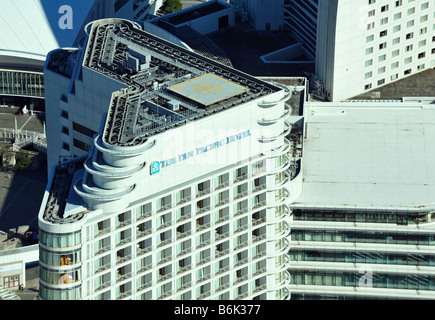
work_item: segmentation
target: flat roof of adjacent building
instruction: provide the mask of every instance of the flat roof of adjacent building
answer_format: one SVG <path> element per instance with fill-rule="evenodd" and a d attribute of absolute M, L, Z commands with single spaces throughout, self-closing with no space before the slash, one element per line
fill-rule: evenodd
<path fill-rule="evenodd" d="M 291 206 L 303 208 L 353 208 L 379 210 L 413 210 L 422 211 L 435 208 L 435 107 L 430 104 L 393 102 L 389 103 L 350 102 L 348 103 L 309 103 L 306 109 L 303 160 L 303 179 L 302 196 Z"/>

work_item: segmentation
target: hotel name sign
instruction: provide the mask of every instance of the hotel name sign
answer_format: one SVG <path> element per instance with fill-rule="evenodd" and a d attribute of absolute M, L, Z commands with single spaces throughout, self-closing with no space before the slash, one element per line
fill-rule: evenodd
<path fill-rule="evenodd" d="M 193 150 L 178 155 L 169 159 L 161 161 L 155 161 L 151 164 L 150 169 L 150 174 L 153 175 L 159 173 L 161 169 L 168 167 L 194 157 L 224 146 L 251 136 L 250 130 L 247 130 L 240 133 L 233 135 L 227 137 L 206 145 L 204 146 L 198 147 Z"/>

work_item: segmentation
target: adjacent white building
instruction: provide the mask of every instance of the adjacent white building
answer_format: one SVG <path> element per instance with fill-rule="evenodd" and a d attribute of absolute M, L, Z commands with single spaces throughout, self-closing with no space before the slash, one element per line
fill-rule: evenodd
<path fill-rule="evenodd" d="M 290 251 L 291 259 L 289 270 L 291 277 L 290 292 L 293 299 L 433 299 L 435 295 L 435 208 L 434 185 L 435 167 L 433 160 L 435 149 L 432 142 L 435 134 L 433 98 L 413 101 L 377 102 L 308 103 L 306 107 L 302 165 L 302 192 L 300 197 L 289 206 L 293 214 Z"/>
<path fill-rule="evenodd" d="M 260 80 L 171 43 L 144 31 L 138 23 L 125 20 L 108 19 L 94 22 L 88 29 L 89 36 L 83 50 L 59 50 L 50 54 L 47 68 L 61 70 L 73 56 L 81 57 L 71 73 L 81 73 L 75 82 L 77 99 L 92 102 L 95 108 L 107 107 L 105 115 L 99 120 L 93 110 L 84 109 L 73 111 L 102 125 L 93 135 L 87 155 L 58 164 L 53 168 L 39 214 L 40 264 L 40 298 L 47 299 L 288 299 L 290 231 L 291 213 L 288 206 L 300 193 L 301 179 L 296 140 L 302 136 L 303 124 L 292 127 L 291 122 L 300 121 L 299 105 L 304 99 L 305 87 L 273 84 Z M 63 82 L 51 83 L 52 91 L 68 90 L 71 84 L 67 76 Z M 294 97 L 296 114 L 286 102 Z M 86 96 L 77 96 L 85 88 L 90 90 Z M 60 98 L 60 111 L 67 111 Z M 74 91 L 69 90 L 68 101 L 74 96 Z"/>
<path fill-rule="evenodd" d="M 332 101 L 339 101 L 348 99 L 363 93 L 430 68 L 435 67 L 435 5 L 434 1 L 414 0 L 383 1 L 363 0 L 357 1 L 319 1 L 317 31 L 316 74 L 323 81 L 325 93 L 328 99 Z"/>
<path fill-rule="evenodd" d="M 316 75 L 322 83 L 321 92 L 329 101 L 343 101 L 379 87 L 435 66 L 435 2 L 427 0 L 400 0 L 396 1 L 376 0 L 279 0 L 262 2 L 245 0 L 234 1 L 236 7 L 240 7 L 239 3 L 242 3 L 249 21 L 257 30 L 287 28 L 302 44 L 306 54 L 316 61 Z"/>

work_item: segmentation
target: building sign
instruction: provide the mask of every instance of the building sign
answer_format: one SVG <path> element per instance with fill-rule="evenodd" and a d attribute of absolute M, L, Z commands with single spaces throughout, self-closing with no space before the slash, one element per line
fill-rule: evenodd
<path fill-rule="evenodd" d="M 154 161 L 151 165 L 151 175 L 153 175 L 160 172 L 161 169 L 168 167 L 175 164 L 202 154 L 206 153 L 210 151 L 243 139 L 251 136 L 250 130 L 246 130 L 246 131 L 233 135 L 227 137 L 206 145 L 198 147 L 193 150 L 178 155 L 169 159 L 161 161 Z"/>
<path fill-rule="evenodd" d="M 160 162 L 156 161 L 154 161 L 151 166 L 151 175 L 158 173 L 160 170 Z"/>

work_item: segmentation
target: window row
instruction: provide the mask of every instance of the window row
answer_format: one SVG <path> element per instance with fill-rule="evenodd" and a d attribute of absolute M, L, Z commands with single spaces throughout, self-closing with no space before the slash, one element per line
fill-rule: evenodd
<path fill-rule="evenodd" d="M 303 241 L 320 241 L 343 242 L 366 243 L 398 244 L 413 245 L 435 245 L 435 234 L 425 234 L 403 233 L 397 234 L 385 232 L 378 232 L 368 231 L 364 232 L 340 231 L 311 231 L 293 230 L 291 234 L 292 240 Z"/>
<path fill-rule="evenodd" d="M 435 256 L 416 254 L 385 253 L 379 252 L 340 252 L 316 250 L 311 250 L 309 251 L 291 251 L 290 256 L 292 261 L 315 261 L 322 262 L 353 263 L 387 264 L 400 265 L 433 266 L 435 266 Z"/>
<path fill-rule="evenodd" d="M 301 285 L 349 286 L 353 287 L 376 288 L 408 289 L 417 290 L 435 290 L 435 278 L 431 276 L 419 275 L 388 274 L 364 272 L 308 272 L 310 271 L 302 272 L 296 271 L 291 273 L 291 280 L 292 284 Z"/>

